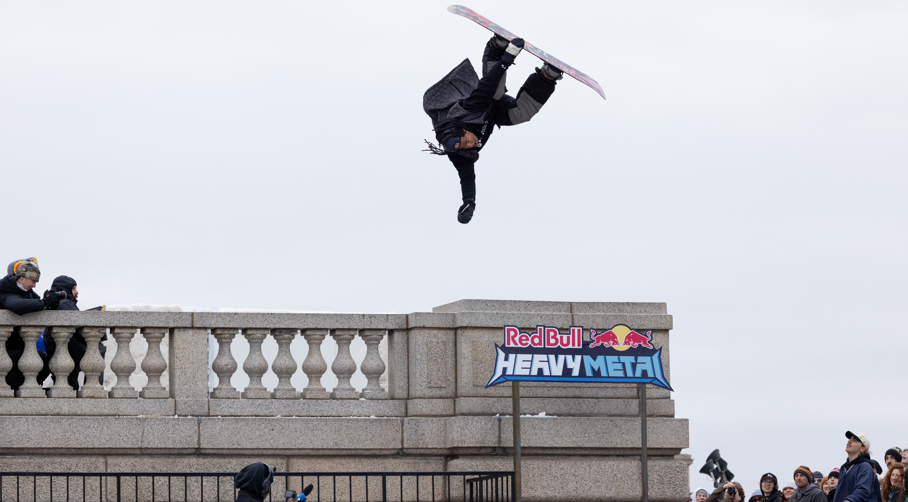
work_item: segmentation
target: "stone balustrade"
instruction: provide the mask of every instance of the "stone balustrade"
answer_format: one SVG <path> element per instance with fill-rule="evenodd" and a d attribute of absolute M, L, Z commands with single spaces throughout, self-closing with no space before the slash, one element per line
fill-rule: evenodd
<path fill-rule="evenodd" d="M 26 347 L 17 365 L 27 381 L 15 392 L 0 379 L 0 456 L 0 470 L 25 471 L 32 461 L 41 462 L 42 470 L 80 470 L 105 469 L 147 471 L 163 468 L 217 471 L 238 468 L 252 461 L 268 461 L 288 470 L 496 470 L 509 469 L 511 385 L 484 388 L 494 368 L 494 344 L 501 344 L 504 324 L 532 331 L 537 325 L 607 329 L 619 323 L 653 332 L 653 344 L 662 347 L 663 374 L 670 379 L 669 333 L 673 320 L 662 303 L 537 302 L 462 300 L 427 311 L 408 314 L 316 314 L 121 312 L 42 312 L 20 316 L 0 310 L 0 375 L 14 368 L 5 346 L 11 337 L 21 337 Z M 622 385 L 528 382 L 521 384 L 521 412 L 535 416 L 523 420 L 524 492 L 549 500 L 577 500 L 575 491 L 608 500 L 639 500 L 639 460 L 633 461 L 640 434 L 636 388 Z M 651 387 L 647 394 L 651 500 L 676 500 L 687 495 L 687 465 L 676 457 L 687 444 L 687 421 L 675 418 L 670 391 Z M 79 333 L 89 347 L 80 364 L 86 382 L 75 392 L 62 377 L 46 390 L 35 380 L 43 365 L 34 343 L 46 328 L 59 347 L 48 365 L 54 374 L 65 375 L 75 368 L 65 342 Z M 116 382 L 106 390 L 97 380 L 106 367 L 97 343 L 107 333 L 107 358 Z M 607 486 L 574 483 L 579 469 L 616 480 Z M 139 363 L 127 348 L 134 340 L 148 343 L 146 356 Z M 141 388 L 133 387 L 128 379 L 139 368 L 149 379 Z M 232 386 L 230 379 L 241 370 L 250 379 L 243 389 Z M 278 379 L 270 392 L 262 380 L 270 370 Z M 278 350 L 270 365 L 262 347 L 275 344 Z M 248 354 L 239 362 L 233 349 L 248 342 Z M 324 354 L 325 343 L 336 342 L 337 354 Z M 338 381 L 331 389 L 323 385 L 330 371 Z M 354 387 L 354 375 L 361 373 L 366 383 Z M 551 484 L 551 476 L 564 476 L 564 484 Z M 361 351 L 351 353 L 351 345 L 365 348 Z M 578 468 L 577 454 L 585 459 Z"/>

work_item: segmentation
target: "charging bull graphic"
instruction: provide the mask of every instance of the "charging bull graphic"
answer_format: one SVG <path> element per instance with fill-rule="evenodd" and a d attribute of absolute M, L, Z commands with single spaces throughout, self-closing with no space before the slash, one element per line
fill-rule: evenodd
<path fill-rule="evenodd" d="M 606 331 L 590 329 L 589 341 L 583 341 L 583 326 L 571 326 L 568 333 L 562 334 L 557 327 L 537 326 L 535 332 L 523 332 L 516 326 L 504 326 L 504 344 L 496 346 L 496 360 L 494 372 L 486 387 L 493 386 L 508 381 L 619 383 L 649 384 L 672 390 L 664 375 L 660 349 L 652 346 L 653 334 L 651 330 L 641 332 L 619 323 Z"/>

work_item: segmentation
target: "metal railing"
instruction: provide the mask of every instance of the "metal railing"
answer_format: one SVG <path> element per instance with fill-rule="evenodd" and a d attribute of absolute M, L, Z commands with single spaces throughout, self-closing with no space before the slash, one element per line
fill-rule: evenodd
<path fill-rule="evenodd" d="M 308 484 L 314 485 L 312 492 L 307 496 L 306 501 L 354 502 L 433 501 L 508 502 L 513 500 L 514 486 L 513 472 L 506 471 L 482 472 L 277 472 L 267 502 L 285 502 L 284 494 L 288 490 L 300 491 Z M 235 501 L 237 496 L 233 483 L 235 473 L 103 473 L 0 472 L 0 500 L 20 502 L 90 502 L 225 501 Z"/>

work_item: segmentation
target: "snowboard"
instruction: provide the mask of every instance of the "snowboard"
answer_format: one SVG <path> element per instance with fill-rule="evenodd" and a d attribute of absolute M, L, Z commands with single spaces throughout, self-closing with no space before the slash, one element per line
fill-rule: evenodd
<path fill-rule="evenodd" d="M 525 40 L 525 45 L 524 50 L 534 55 L 543 61 L 555 66 L 566 74 L 590 87 L 605 99 L 604 92 L 596 80 L 533 45 Z M 448 7 L 448 11 L 471 20 L 491 31 L 510 40 L 517 38 L 514 34 L 472 10 L 466 7 L 458 5 L 452 5 Z"/>

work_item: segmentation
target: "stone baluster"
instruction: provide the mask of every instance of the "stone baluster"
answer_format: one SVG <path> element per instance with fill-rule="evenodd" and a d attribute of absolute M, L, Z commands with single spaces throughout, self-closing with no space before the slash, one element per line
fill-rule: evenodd
<path fill-rule="evenodd" d="M 248 376 L 250 380 L 249 384 L 241 395 L 243 399 L 265 399 L 271 397 L 271 393 L 266 389 L 262 383 L 262 378 L 268 369 L 268 364 L 262 353 L 262 343 L 270 332 L 270 329 L 246 329 L 242 331 L 249 344 L 249 353 L 243 365 L 243 369 Z"/>
<path fill-rule="evenodd" d="M 219 348 L 218 354 L 212 363 L 212 369 L 218 377 L 218 385 L 212 391 L 210 397 L 221 399 L 235 399 L 240 397 L 239 392 L 231 385 L 230 381 L 238 366 L 231 352 L 230 346 L 238 331 L 237 329 L 230 329 L 218 328 L 213 330 L 214 336 L 218 343 Z"/>
<path fill-rule="evenodd" d="M 169 331 L 167 328 L 143 328 L 141 331 L 148 345 L 146 356 L 143 360 L 141 367 L 148 377 L 148 381 L 145 387 L 139 394 L 139 396 L 146 399 L 161 398 L 170 398 L 169 392 L 161 383 L 161 376 L 167 368 L 167 363 L 161 352 L 161 343 L 164 337 Z"/>
<path fill-rule="evenodd" d="M 356 369 L 355 363 L 350 352 L 350 345 L 358 330 L 337 329 L 339 330 L 331 330 L 331 336 L 335 339 L 338 349 L 336 357 L 332 364 L 331 368 L 338 380 L 338 384 L 331 393 L 331 398 L 336 399 L 358 399 L 359 395 L 350 383 L 351 378 Z"/>
<path fill-rule="evenodd" d="M 387 335 L 387 331 L 383 330 L 365 330 L 360 334 L 367 346 L 366 355 L 360 367 L 361 371 L 367 377 L 367 385 L 360 394 L 360 398 L 373 399 L 388 399 L 388 392 L 381 387 L 379 381 L 386 368 L 386 366 L 379 353 L 379 345 L 383 337 Z"/>
<path fill-rule="evenodd" d="M 274 332 L 274 337 L 278 344 L 278 353 L 272 364 L 272 370 L 279 378 L 278 384 L 272 393 L 272 397 L 276 399 L 299 399 L 299 394 L 292 385 L 290 381 L 297 368 L 296 362 L 290 351 L 290 345 L 297 333 L 297 330 L 291 329 L 276 329 Z"/>
<path fill-rule="evenodd" d="M 69 385 L 68 378 L 75 367 L 75 363 L 69 353 L 68 344 L 75 332 L 75 327 L 51 327 L 49 330 L 57 349 L 49 363 L 49 367 L 54 376 L 54 386 L 48 390 L 47 395 L 52 398 L 76 398 L 76 391 Z"/>
<path fill-rule="evenodd" d="M 128 382 L 131 375 L 136 369 L 136 363 L 131 353 L 129 345 L 138 330 L 134 327 L 132 328 L 111 328 L 111 335 L 116 340 L 117 349 L 116 354 L 111 362 L 111 370 L 117 377 L 117 382 L 108 394 L 110 398 L 134 398 L 138 397 L 138 393 L 134 387 Z"/>
<path fill-rule="evenodd" d="M 80 362 L 80 367 L 85 375 L 85 379 L 84 383 L 78 392 L 78 397 L 83 398 L 106 398 L 109 396 L 99 381 L 99 376 L 105 371 L 105 363 L 99 349 L 100 340 L 106 333 L 106 328 L 92 327 L 86 327 L 81 329 L 81 333 L 86 343 L 86 354 Z"/>
<path fill-rule="evenodd" d="M 15 393 L 15 397 L 38 397 L 42 398 L 46 397 L 46 392 L 37 381 L 37 376 L 43 367 L 43 363 L 37 351 L 36 344 L 38 338 L 41 334 L 44 328 L 40 327 L 27 326 L 29 327 L 21 327 L 19 331 L 24 343 L 24 351 L 18 362 L 18 367 L 24 376 L 24 382 Z M 64 345 L 63 350 L 67 350 Z"/>
<path fill-rule="evenodd" d="M 313 329 L 307 329 L 303 331 L 303 335 L 308 344 L 309 349 L 306 357 L 302 365 L 302 368 L 308 379 L 308 384 L 301 394 L 304 399 L 328 399 L 330 396 L 324 387 L 321 383 L 321 377 L 327 370 L 327 364 L 321 352 L 321 344 L 325 337 L 329 334 L 329 330 Z"/>
<path fill-rule="evenodd" d="M 6 342 L 13 332 L 14 328 L 13 326 L 0 326 L 0 397 L 14 397 L 15 393 L 6 383 L 5 378 L 13 366 L 12 361 L 7 352 L 6 346 Z"/>

